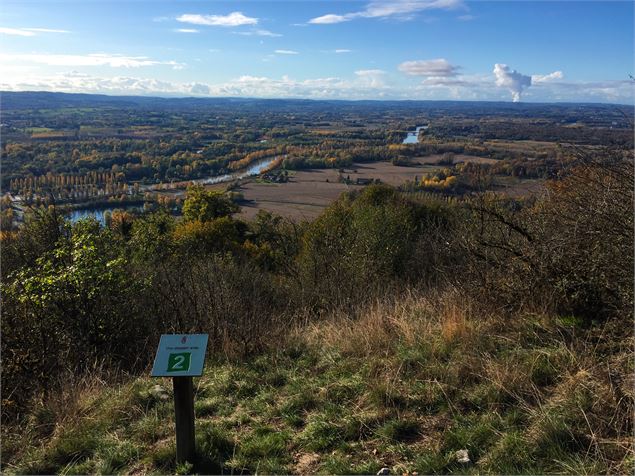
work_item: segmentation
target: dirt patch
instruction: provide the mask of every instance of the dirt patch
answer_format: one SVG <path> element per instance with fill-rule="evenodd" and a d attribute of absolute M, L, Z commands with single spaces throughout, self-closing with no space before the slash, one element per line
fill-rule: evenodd
<path fill-rule="evenodd" d="M 314 219 L 331 203 L 337 199 L 342 193 L 359 188 L 359 186 L 342 183 L 338 181 L 338 173 L 334 170 L 316 170 L 314 171 L 302 171 L 294 174 L 287 183 L 266 183 L 254 180 L 246 181 L 237 191 L 243 194 L 246 203 L 242 204 L 241 216 L 248 219 L 253 218 L 259 210 L 265 210 L 297 221 Z"/>
<path fill-rule="evenodd" d="M 312 474 L 316 472 L 317 467 L 319 463 L 320 457 L 317 453 L 300 453 L 295 455 L 294 459 L 295 463 L 294 474 Z"/>

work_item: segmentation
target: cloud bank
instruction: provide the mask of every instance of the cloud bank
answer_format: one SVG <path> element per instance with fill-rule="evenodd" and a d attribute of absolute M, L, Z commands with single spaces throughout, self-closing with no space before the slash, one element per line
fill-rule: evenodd
<path fill-rule="evenodd" d="M 404 67 L 401 75 L 380 69 L 362 69 L 351 71 L 347 77 L 324 77 L 305 79 L 295 79 L 286 75 L 279 78 L 246 74 L 233 79 L 215 83 L 185 82 L 157 79 L 151 66 L 164 65 L 175 67 L 183 67 L 178 63 L 134 56 L 95 54 L 91 55 L 26 55 L 30 61 L 24 61 L 25 55 L 0 55 L 0 67 L 5 74 L 0 79 L 0 90 L 25 91 L 46 91 L 99 93 L 123 95 L 285 98 L 338 99 L 477 100 L 500 101 L 507 97 L 507 90 L 511 91 L 513 100 L 526 95 L 531 101 L 549 102 L 553 101 L 633 103 L 635 96 L 635 84 L 630 80 L 584 81 L 565 81 L 561 70 L 548 74 L 527 76 L 498 63 L 497 74 L 456 74 L 459 67 L 448 62 L 428 63 L 435 60 L 421 60 L 412 67 Z M 112 72 L 122 68 L 143 72 L 151 76 L 120 74 L 108 75 L 107 70 L 99 70 L 100 74 L 74 71 L 51 73 L 43 73 L 38 64 L 81 67 L 96 66 L 110 66 Z M 415 84 L 399 81 L 399 76 L 405 79 L 408 75 L 419 78 Z"/>

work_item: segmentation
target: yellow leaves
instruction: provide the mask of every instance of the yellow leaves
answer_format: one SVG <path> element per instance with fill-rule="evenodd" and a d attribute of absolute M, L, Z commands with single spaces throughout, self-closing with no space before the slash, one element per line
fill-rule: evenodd
<path fill-rule="evenodd" d="M 454 186 L 457 182 L 457 180 L 458 180 L 456 176 L 450 176 L 445 179 L 446 186 L 450 187 Z"/>
<path fill-rule="evenodd" d="M 391 144 L 388 146 L 388 150 L 401 152 L 402 151 L 408 150 L 408 147 L 400 144 Z"/>
<path fill-rule="evenodd" d="M 439 190 L 442 190 L 451 188 L 457 184 L 458 178 L 455 176 L 450 176 L 442 178 L 435 176 L 430 177 L 426 177 L 421 180 L 420 184 L 423 188 L 427 188 Z"/>

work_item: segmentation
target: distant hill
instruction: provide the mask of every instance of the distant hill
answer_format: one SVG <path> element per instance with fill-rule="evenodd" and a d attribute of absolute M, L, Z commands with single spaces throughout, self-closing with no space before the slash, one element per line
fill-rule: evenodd
<path fill-rule="evenodd" d="M 193 110 L 220 107 L 225 108 L 229 105 L 243 110 L 248 109 L 260 110 L 311 109 L 321 110 L 333 107 L 343 108 L 368 109 L 382 107 L 429 110 L 434 109 L 456 114 L 461 113 L 495 115 L 502 114 L 532 117 L 549 111 L 553 113 L 569 113 L 582 110 L 591 114 L 594 110 L 600 113 L 613 109 L 617 106 L 628 109 L 624 112 L 631 115 L 635 112 L 634 106 L 605 104 L 579 103 L 525 103 L 470 101 L 459 101 L 383 100 L 379 101 L 367 100 L 358 101 L 336 100 L 239 98 L 203 98 L 187 97 L 175 98 L 140 96 L 114 96 L 99 94 L 75 94 L 52 92 L 22 92 L 0 91 L 0 106 L 2 110 L 75 108 L 82 107 L 102 107 Z"/>

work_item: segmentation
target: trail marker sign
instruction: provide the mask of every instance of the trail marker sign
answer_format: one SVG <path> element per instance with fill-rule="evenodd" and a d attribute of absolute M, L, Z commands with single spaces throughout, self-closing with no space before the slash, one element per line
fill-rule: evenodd
<path fill-rule="evenodd" d="M 193 462 L 195 457 L 194 395 L 192 377 L 202 375 L 208 338 L 208 334 L 192 334 L 188 335 L 161 335 L 151 374 L 154 377 L 173 377 L 176 436 L 176 459 L 177 463 Z"/>
<path fill-rule="evenodd" d="M 151 375 L 157 377 L 202 376 L 206 350 L 208 338 L 208 334 L 197 334 L 181 335 L 175 334 L 161 336 L 154 362 Z"/>

